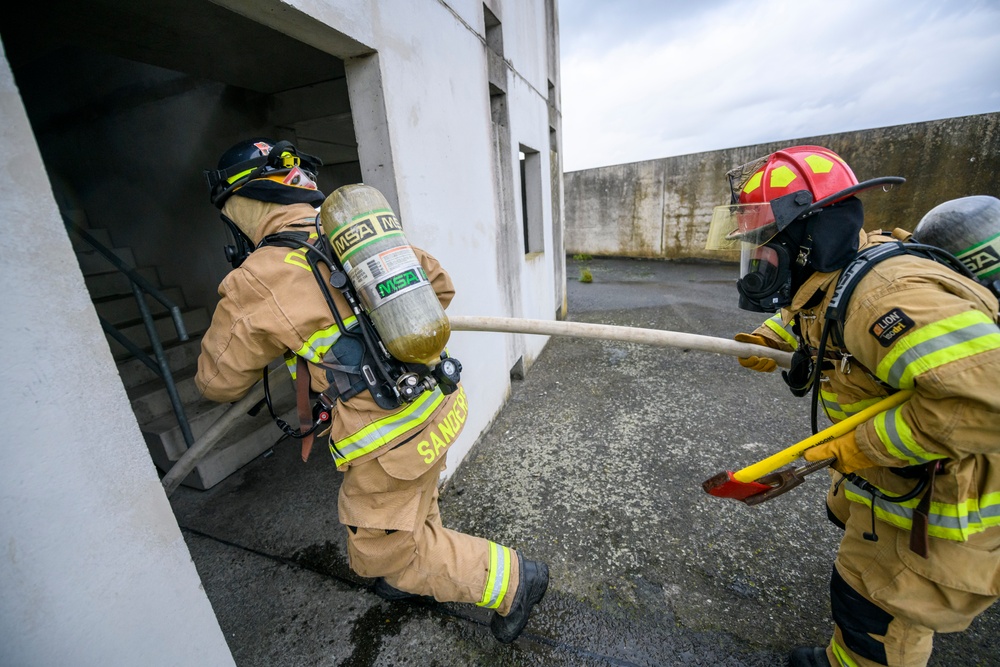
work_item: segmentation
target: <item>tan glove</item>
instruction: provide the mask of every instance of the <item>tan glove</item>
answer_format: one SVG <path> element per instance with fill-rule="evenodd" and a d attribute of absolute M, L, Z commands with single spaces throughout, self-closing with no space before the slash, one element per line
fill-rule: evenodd
<path fill-rule="evenodd" d="M 765 357 L 751 356 L 749 357 L 739 357 L 738 361 L 742 367 L 761 372 L 773 372 L 777 366 L 775 360 Z M 770 348 L 771 346 L 766 338 L 762 336 L 754 334 L 739 333 L 734 337 L 737 342 L 749 343 Z"/>
<path fill-rule="evenodd" d="M 856 440 L 855 432 L 852 431 L 844 435 L 822 444 L 811 448 L 804 452 L 803 457 L 808 461 L 817 461 L 834 457 L 838 459 L 832 464 L 833 468 L 844 474 L 863 469 L 877 466 L 859 447 Z"/>

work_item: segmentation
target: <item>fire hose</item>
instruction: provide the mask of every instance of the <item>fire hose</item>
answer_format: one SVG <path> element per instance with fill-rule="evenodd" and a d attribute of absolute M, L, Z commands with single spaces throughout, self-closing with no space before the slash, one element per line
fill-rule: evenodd
<path fill-rule="evenodd" d="M 624 342 L 685 349 L 742 357 L 756 356 L 774 359 L 779 367 L 790 368 L 791 353 L 733 340 L 702 335 L 671 331 L 576 322 L 476 316 L 449 316 L 452 330 L 561 336 Z M 166 493 L 169 497 L 184 479 L 213 448 L 237 420 L 261 400 L 264 391 L 259 383 L 251 389 L 246 396 L 232 404 L 192 445 L 177 461 L 160 481 Z M 276 379 L 275 374 L 284 366 L 279 366 L 269 372 L 270 379 Z"/>
<path fill-rule="evenodd" d="M 792 354 L 749 343 L 742 343 L 734 340 L 681 332 L 577 322 L 477 316 L 450 316 L 449 320 L 453 331 L 499 332 L 574 337 L 636 343 L 662 347 L 672 347 L 742 357 L 756 356 L 774 359 L 779 367 L 789 368 Z"/>

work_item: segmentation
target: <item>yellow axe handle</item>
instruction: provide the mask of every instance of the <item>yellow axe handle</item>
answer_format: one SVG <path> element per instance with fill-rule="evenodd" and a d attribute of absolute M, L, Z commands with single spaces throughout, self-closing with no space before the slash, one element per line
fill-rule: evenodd
<path fill-rule="evenodd" d="M 839 422 L 765 459 L 733 473 L 733 479 L 742 482 L 754 481 L 796 460 L 805 450 L 833 439 L 854 430 L 861 424 L 878 414 L 899 405 L 907 400 L 913 394 L 912 390 L 901 390 L 894 394 L 846 419 Z"/>

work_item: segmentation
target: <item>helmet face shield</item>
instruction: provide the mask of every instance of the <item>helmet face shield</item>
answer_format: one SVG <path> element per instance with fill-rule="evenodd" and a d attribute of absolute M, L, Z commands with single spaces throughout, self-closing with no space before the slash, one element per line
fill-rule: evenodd
<path fill-rule="evenodd" d="M 740 305 L 742 309 L 758 312 L 774 312 L 788 304 L 790 296 L 790 270 L 789 253 L 782 243 L 772 242 L 779 231 L 772 206 L 768 203 L 751 203 L 715 207 L 706 246 L 709 250 L 740 249 L 740 271 L 737 287 L 740 294 Z"/>
<path fill-rule="evenodd" d="M 771 240 L 779 232 L 773 209 L 770 203 L 754 203 L 750 204 L 734 204 L 714 207 L 706 245 L 706 250 L 728 250 L 735 249 L 741 245 L 760 246 Z"/>
<path fill-rule="evenodd" d="M 318 189 L 317 185 L 314 179 L 315 175 L 308 172 L 296 166 L 287 171 L 281 170 L 265 170 L 261 178 L 275 182 L 285 186 L 304 188 L 314 190 Z"/>

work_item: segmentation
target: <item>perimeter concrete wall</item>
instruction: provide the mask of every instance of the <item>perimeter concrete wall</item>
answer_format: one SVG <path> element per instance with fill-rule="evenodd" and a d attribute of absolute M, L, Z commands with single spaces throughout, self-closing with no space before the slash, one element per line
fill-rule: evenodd
<path fill-rule="evenodd" d="M 784 147 L 805 144 L 826 146 L 843 156 L 860 180 L 889 175 L 904 176 L 908 182 L 889 191 L 870 190 L 859 195 L 865 205 L 867 229 L 902 227 L 911 230 L 929 209 L 944 201 L 960 196 L 984 194 L 1000 197 L 1000 112 L 796 139 L 565 173 L 565 246 L 568 254 L 680 259 L 733 259 L 729 256 L 703 250 L 713 207 L 728 202 L 727 170 Z"/>

